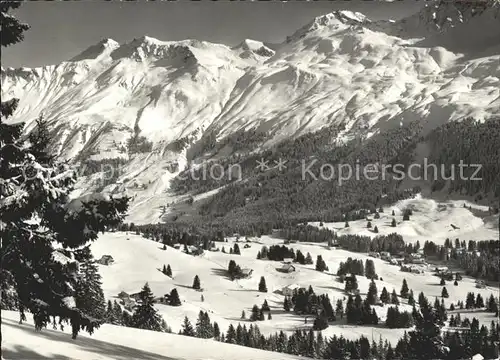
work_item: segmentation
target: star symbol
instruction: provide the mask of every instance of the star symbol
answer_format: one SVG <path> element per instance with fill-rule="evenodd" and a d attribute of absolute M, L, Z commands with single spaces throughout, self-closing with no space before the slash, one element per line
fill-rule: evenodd
<path fill-rule="evenodd" d="M 261 171 L 265 171 L 269 169 L 268 162 L 268 161 L 261 158 L 259 162 L 259 160 L 256 161 L 258 165 L 257 164 L 256 169 L 259 169 Z"/>
<path fill-rule="evenodd" d="M 287 168 L 285 165 L 287 161 L 280 158 L 279 159 L 278 161 L 275 160 L 274 162 L 277 166 L 278 170 L 281 171 Z"/>

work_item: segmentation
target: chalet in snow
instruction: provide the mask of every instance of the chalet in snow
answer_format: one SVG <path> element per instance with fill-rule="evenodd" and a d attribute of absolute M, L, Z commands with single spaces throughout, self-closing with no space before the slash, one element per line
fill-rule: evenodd
<path fill-rule="evenodd" d="M 291 284 L 284 287 L 283 287 L 281 291 L 284 296 L 291 296 L 296 292 L 297 292 L 301 289 L 305 290 L 305 288 L 300 286 L 296 284 Z"/>
<path fill-rule="evenodd" d="M 251 276 L 253 272 L 253 269 L 247 268 L 243 268 L 241 271 L 241 277 L 243 278 L 247 278 Z"/>
<path fill-rule="evenodd" d="M 104 255 L 96 262 L 102 265 L 110 265 L 114 263 L 114 260 L 112 256 L 110 255 Z"/>
<path fill-rule="evenodd" d="M 286 263 L 287 264 L 284 264 L 280 267 L 276 269 L 277 271 L 285 273 L 290 273 L 295 271 L 296 269 L 294 265 Z"/>

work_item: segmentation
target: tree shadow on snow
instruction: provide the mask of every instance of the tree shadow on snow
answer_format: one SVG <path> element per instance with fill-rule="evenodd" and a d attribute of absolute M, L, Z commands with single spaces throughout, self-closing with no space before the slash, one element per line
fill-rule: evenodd
<path fill-rule="evenodd" d="M 224 278 L 228 280 L 231 280 L 229 276 L 228 277 L 228 272 L 226 269 L 216 268 L 211 268 L 211 271 L 213 275 L 219 276 Z"/>
<path fill-rule="evenodd" d="M 50 357 L 44 356 L 22 345 L 15 345 L 13 349 L 2 349 L 2 355 L 4 359 L 9 360 L 25 360 L 30 359 L 36 360 L 34 359 L 61 360 L 74 360 L 70 358 L 62 355 L 53 354 L 52 353 Z"/>
<path fill-rule="evenodd" d="M 115 360 L 176 360 L 173 358 L 128 347 L 105 342 L 88 337 L 78 336 L 76 340 L 71 339 L 71 335 L 67 333 L 47 329 L 37 332 L 31 324 L 20 324 L 10 320 L 2 319 L 2 326 L 8 329 L 10 327 L 32 334 L 36 333 L 37 337 L 44 338 L 52 342 L 54 349 L 62 347 L 66 344 L 77 347 L 82 351 L 107 356 Z M 17 359 L 22 360 L 31 359 L 44 359 L 67 360 L 72 359 L 62 355 L 54 354 L 49 358 L 34 352 L 21 345 L 17 345 L 14 350 L 3 349 L 3 355 L 5 359 Z"/>

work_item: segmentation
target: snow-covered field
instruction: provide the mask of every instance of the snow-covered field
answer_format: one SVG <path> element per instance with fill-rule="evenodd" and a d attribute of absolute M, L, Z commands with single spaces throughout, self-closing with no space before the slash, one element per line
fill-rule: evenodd
<path fill-rule="evenodd" d="M 330 270 L 326 272 L 316 272 L 313 265 L 294 264 L 296 271 L 288 274 L 277 272 L 280 262 L 256 259 L 257 253 L 264 245 L 282 244 L 283 240 L 268 236 L 239 240 L 240 255 L 229 254 L 229 250 L 236 242 L 234 237 L 216 244 L 221 250 L 223 246 L 227 253 L 206 251 L 202 256 L 192 256 L 172 247 L 162 250 L 161 244 L 131 233 L 118 232 L 103 234 L 92 246 L 93 256 L 111 255 L 115 262 L 110 266 L 100 265 L 106 299 L 114 300 L 119 292 L 137 293 L 147 281 L 156 297 L 168 293 L 176 287 L 183 305 L 177 307 L 157 304 L 158 310 L 175 333 L 180 329 L 183 318 L 187 315 L 194 324 L 200 310 L 207 311 L 212 321 L 216 321 L 224 333 L 230 324 L 250 324 L 249 320 L 240 319 L 243 309 L 248 319 L 254 304 L 260 306 L 266 299 L 271 309 L 272 319 L 256 322 L 263 333 L 268 334 L 282 330 L 287 332 L 312 327 L 312 318 L 305 324 L 305 317 L 283 311 L 284 296 L 279 292 L 285 286 L 295 284 L 305 287 L 312 286 L 316 294 L 328 294 L 334 306 L 337 300 L 345 298 L 344 285 L 337 281 L 335 274 L 339 264 L 350 257 L 366 260 L 368 255 L 328 247 L 321 243 L 295 243 L 286 245 L 305 254 L 309 252 L 314 260 L 321 254 Z M 32 358 L 36 353 L 51 358 L 70 359 L 106 359 L 110 358 L 129 359 L 137 358 L 146 359 L 276 359 L 275 355 L 244 348 L 221 345 L 210 340 L 204 341 L 164 334 L 105 325 L 90 338 L 83 334 L 75 341 L 57 331 L 48 330 L 35 334 L 31 324 L 19 326 L 16 322 L 17 314 L 3 312 L 4 347 L 13 354 L 13 358 Z M 472 212 L 462 207 L 464 203 L 438 203 L 433 200 L 418 198 L 404 201 L 385 209 L 380 220 L 373 220 L 382 234 L 396 231 L 413 241 L 419 239 L 421 243 L 430 239 L 440 244 L 445 237 L 476 240 L 498 239 L 497 217 L 480 218 L 485 209 L 475 205 Z M 376 282 L 379 293 L 385 286 L 390 293 L 394 288 L 398 294 L 404 278 L 416 296 L 422 291 L 432 301 L 442 293 L 439 278 L 433 275 L 431 266 L 423 275 L 401 272 L 398 267 L 374 258 L 376 273 L 382 278 Z M 402 336 L 404 329 L 388 329 L 381 324 L 375 327 L 346 325 L 344 320 L 339 319 L 322 332 L 326 336 L 336 334 L 353 339 L 363 335 L 376 340 L 380 337 L 394 343 Z M 491 293 L 498 294 L 498 288 L 477 289 L 473 278 L 464 277 L 457 287 L 450 282 L 446 285 L 449 295 L 445 302 L 448 307 L 451 302 L 464 301 L 468 292 L 481 293 L 486 300 Z M 254 269 L 251 278 L 232 281 L 225 276 L 231 258 L 242 268 Z M 393 207 L 397 218 L 401 217 L 400 210 L 411 205 L 414 213 L 410 221 L 394 229 L 386 225 Z M 343 224 L 324 224 L 342 233 L 371 234 L 365 229 L 367 220 L 351 221 L 349 229 L 343 230 Z M 462 317 L 477 317 L 483 323 L 488 324 L 495 319 L 493 313 L 461 311 Z M 358 276 L 360 295 L 365 296 L 368 289 L 369 279 Z M 257 291 L 260 276 L 265 276 L 268 292 L 262 293 Z M 163 265 L 171 265 L 174 278 L 169 278 L 160 271 Z M 200 276 L 202 292 L 191 288 L 195 275 Z M 462 232 L 452 233 L 445 227 L 450 223 L 461 226 Z M 383 322 L 387 307 L 374 307 Z M 402 308 L 410 310 L 405 299 L 400 299 Z M 423 229 L 420 235 L 414 229 Z M 202 347 L 203 355 L 198 353 Z"/>
<path fill-rule="evenodd" d="M 295 284 L 305 287 L 311 285 L 317 294 L 328 294 L 333 304 L 340 298 L 345 299 L 344 285 L 337 281 L 335 276 L 339 263 L 350 257 L 364 260 L 370 257 L 366 254 L 354 253 L 337 249 L 328 250 L 324 244 L 292 244 L 288 245 L 312 256 L 315 261 L 317 255 L 321 255 L 329 268 L 328 272 L 316 272 L 313 265 L 294 264 L 296 271 L 288 274 L 280 273 L 275 269 L 282 265 L 278 261 L 256 260 L 257 253 L 263 245 L 282 244 L 282 240 L 265 236 L 250 243 L 251 248 L 244 248 L 245 241 L 238 244 L 242 255 L 235 255 L 219 252 L 207 252 L 202 256 L 192 256 L 170 247 L 164 252 L 160 244 L 137 235 L 121 233 L 110 233 L 101 237 L 92 247 L 96 257 L 111 253 L 115 261 L 113 265 L 100 267 L 103 278 L 103 286 L 106 297 L 113 298 L 122 290 L 128 293 L 138 292 L 147 281 L 154 294 L 159 296 L 170 292 L 173 287 L 178 289 L 182 303 L 180 307 L 157 305 L 158 309 L 174 332 L 178 331 L 185 315 L 195 322 L 200 310 L 207 311 L 212 321 L 216 321 L 224 332 L 229 324 L 246 323 L 250 320 L 240 320 L 243 309 L 249 318 L 253 304 L 261 305 L 266 299 L 271 309 L 272 319 L 258 322 L 259 327 L 263 333 L 272 333 L 279 330 L 288 331 L 306 328 L 312 325 L 312 318 L 305 324 L 305 317 L 282 311 L 284 296 L 278 293 L 285 286 Z M 379 293 L 385 286 L 390 293 L 393 288 L 399 293 L 404 277 L 416 296 L 422 291 L 432 301 L 442 293 L 438 277 L 432 275 L 431 269 L 423 274 L 413 274 L 400 271 L 398 266 L 393 266 L 380 259 L 374 259 L 376 272 L 384 281 L 376 281 Z M 392 330 L 381 327 L 350 326 L 339 320 L 325 330 L 324 334 L 341 334 L 349 338 L 356 338 L 360 335 L 382 337 L 396 342 L 404 330 Z M 480 292 L 486 299 L 492 293 L 498 293 L 496 288 L 476 289 L 474 279 L 464 278 L 457 287 L 450 283 L 446 284 L 450 297 L 444 300 L 448 307 L 450 302 L 464 301 L 468 292 Z M 232 281 L 224 275 L 231 258 L 243 268 L 254 269 L 251 278 Z M 369 284 L 368 278 L 358 277 L 359 287 L 362 296 L 366 295 Z M 265 276 L 268 293 L 257 292 L 260 276 Z M 200 277 L 203 292 L 191 288 L 195 274 Z M 160 271 L 164 264 L 172 266 L 173 280 L 166 276 Z M 385 318 L 387 307 L 375 307 L 380 318 Z M 228 253 L 235 240 L 216 244 L 224 247 Z M 405 300 L 401 299 L 402 307 L 407 307 Z M 200 300 L 203 293 L 204 301 Z"/>
<path fill-rule="evenodd" d="M 419 241 L 422 247 L 426 239 L 442 246 L 447 238 L 453 241 L 458 238 L 462 241 L 474 240 L 478 241 L 483 240 L 499 239 L 498 215 L 490 215 L 487 206 L 482 206 L 466 200 L 457 200 L 439 201 L 423 197 L 419 194 L 415 198 L 400 201 L 389 207 L 385 208 L 379 219 L 374 219 L 373 215 L 369 216 L 373 228 L 367 228 L 367 220 L 350 221 L 347 229 L 344 222 L 330 223 L 323 223 L 324 227 L 336 231 L 339 235 L 352 234 L 374 237 L 378 235 L 386 235 L 394 232 L 402 235 L 406 242 L 411 243 Z M 402 221 L 404 209 L 412 209 L 411 221 Z M 397 222 L 397 226 L 392 228 L 391 223 L 394 217 Z M 378 234 L 373 231 L 375 225 L 379 228 Z M 310 225 L 320 226 L 320 222 L 315 222 Z M 391 216 L 394 209 L 395 216 Z M 452 228 L 452 224 L 459 229 Z"/>
<path fill-rule="evenodd" d="M 19 317 L 17 313 L 10 311 L 2 311 L 2 346 L 3 358 L 7 360 L 30 360 L 41 359 L 64 360 L 232 360 L 236 359 L 247 360 L 277 360 L 276 353 L 212 341 L 177 335 L 122 327 L 105 324 L 91 336 L 82 332 L 75 341 L 71 339 L 70 328 L 66 327 L 64 332 L 46 329 L 41 332 L 35 332 L 30 315 L 27 322 L 21 325 L 18 322 Z M 285 360 L 299 358 L 286 354 L 279 354 L 279 358 Z"/>

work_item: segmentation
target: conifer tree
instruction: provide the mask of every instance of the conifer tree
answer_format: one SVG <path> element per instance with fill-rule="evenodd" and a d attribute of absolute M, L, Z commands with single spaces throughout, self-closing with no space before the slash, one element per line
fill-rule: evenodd
<path fill-rule="evenodd" d="M 240 319 L 244 320 L 245 318 L 246 320 L 246 315 L 244 310 L 243 309 L 241 315 Z"/>
<path fill-rule="evenodd" d="M 120 305 L 116 300 L 114 300 L 113 305 L 113 309 L 112 309 L 114 316 L 114 317 L 116 320 L 116 324 L 121 325 L 123 325 L 123 321 L 122 317 L 123 315 L 123 311 Z"/>
<path fill-rule="evenodd" d="M 409 290 L 406 279 L 403 279 L 402 286 L 400 292 L 400 294 L 402 298 L 407 298 L 409 294 Z"/>
<path fill-rule="evenodd" d="M 369 288 L 367 295 L 367 300 L 368 304 L 372 305 L 376 304 L 377 300 L 378 291 L 374 280 L 373 279 L 370 283 Z"/>
<path fill-rule="evenodd" d="M 134 310 L 131 321 L 133 327 L 141 329 L 151 330 L 158 331 L 162 331 L 162 318 L 154 307 L 154 297 L 148 284 L 146 283 L 139 294 L 140 301 Z"/>
<path fill-rule="evenodd" d="M 225 339 L 226 343 L 235 344 L 236 342 L 236 331 L 233 325 L 234 324 L 230 324 L 227 331 Z"/>
<path fill-rule="evenodd" d="M 476 298 L 475 307 L 477 308 L 481 308 L 485 307 L 484 301 L 480 293 L 478 293 Z"/>
<path fill-rule="evenodd" d="M 86 247 L 75 253 L 75 258 L 81 261 L 79 265 L 80 275 L 75 290 L 75 301 L 76 307 L 82 311 L 83 313 L 96 319 L 103 320 L 105 319 L 106 309 L 106 304 L 102 287 L 101 277 L 98 270 L 98 267 L 90 251 L 89 247 Z"/>
<path fill-rule="evenodd" d="M 378 226 L 375 226 L 373 230 L 375 234 L 376 233 L 380 233 L 379 232 Z"/>
<path fill-rule="evenodd" d="M 236 243 L 235 242 L 233 250 L 233 254 L 240 255 L 241 255 L 240 249 L 238 244 Z"/>
<path fill-rule="evenodd" d="M 415 302 L 414 295 L 412 290 L 411 289 L 408 297 L 408 304 L 411 306 L 415 305 Z"/>
<path fill-rule="evenodd" d="M 74 258 L 74 251 L 97 239 L 98 233 L 120 224 L 127 209 L 128 198 L 115 199 L 99 193 L 84 199 L 71 199 L 70 195 L 76 182 L 76 174 L 67 165 L 54 160 L 47 149 L 48 133 L 37 127 L 44 126 L 42 118 L 37 125 L 36 133 L 28 141 L 22 136 L 23 124 L 7 124 L 5 120 L 13 115 L 19 99 L 10 99 L 0 104 L 0 238 L 2 242 L 0 250 L 2 287 L 11 289 L 16 295 L 21 321 L 26 321 L 25 311 L 32 312 L 36 330 L 40 330 L 48 325 L 53 317 L 58 317 L 62 322 L 67 321 L 71 323 L 73 339 L 81 329 L 91 334 L 102 323 L 74 306 L 74 302 L 68 300 L 74 297 L 78 279 Z M 1 2 L 1 48 L 23 41 L 23 32 L 30 27 L 21 23 L 8 12 L 18 8 L 22 2 Z M 65 255 L 69 262 L 60 263 L 58 253 Z"/>
<path fill-rule="evenodd" d="M 442 288 L 442 292 L 441 294 L 442 298 L 448 298 L 449 296 L 448 292 L 447 291 L 446 287 L 444 287 Z"/>
<path fill-rule="evenodd" d="M 390 297 L 388 292 L 386 288 L 384 286 L 383 288 L 380 297 L 381 302 L 385 304 L 388 304 L 390 301 Z"/>
<path fill-rule="evenodd" d="M 273 319 L 272 318 L 271 312 L 268 312 L 268 316 L 267 319 L 269 320 Z"/>
<path fill-rule="evenodd" d="M 427 301 L 423 301 L 419 312 L 414 311 L 414 316 L 416 328 L 414 331 L 409 332 L 409 338 L 408 342 L 409 348 L 409 353 L 412 354 L 412 358 L 419 359 L 443 359 L 445 356 L 445 349 L 441 335 L 440 324 L 437 314 L 428 303 Z"/>
<path fill-rule="evenodd" d="M 214 321 L 213 326 L 213 335 L 215 340 L 219 341 L 221 336 L 220 327 L 219 329 L 218 323 Z"/>
<path fill-rule="evenodd" d="M 200 280 L 197 274 L 194 278 L 192 288 L 197 290 L 201 289 L 201 285 Z"/>
<path fill-rule="evenodd" d="M 166 275 L 170 277 L 172 277 L 172 270 L 170 266 L 170 264 L 169 264 L 166 269 L 165 275 Z"/>
<path fill-rule="evenodd" d="M 323 259 L 321 255 L 319 255 L 317 256 L 316 265 L 316 271 L 318 271 L 322 272 L 326 270 L 326 264 Z"/>
<path fill-rule="evenodd" d="M 198 319 L 196 325 L 196 336 L 200 338 L 205 338 L 205 339 L 214 337 L 213 336 L 213 327 L 212 327 L 208 313 L 200 310 L 198 317 Z"/>
<path fill-rule="evenodd" d="M 378 279 L 378 277 L 376 273 L 374 261 L 371 259 L 366 259 L 365 264 L 365 276 L 369 279 Z"/>
<path fill-rule="evenodd" d="M 268 291 L 267 288 L 266 282 L 264 277 L 262 276 L 260 280 L 258 288 L 259 292 L 266 292 Z"/>
<path fill-rule="evenodd" d="M 498 305 L 496 300 L 492 293 L 490 295 L 487 306 L 487 311 L 494 313 L 497 313 L 498 311 Z"/>
<path fill-rule="evenodd" d="M 342 320 L 344 312 L 342 299 L 338 299 L 336 305 L 336 309 L 335 311 L 338 317 L 339 315 Z"/>
<path fill-rule="evenodd" d="M 270 309 L 270 308 L 267 302 L 267 300 L 264 300 L 264 302 L 261 308 L 261 310 L 266 312 L 271 310 Z"/>
<path fill-rule="evenodd" d="M 113 308 L 113 304 L 111 300 L 108 300 L 105 315 L 106 323 L 113 324 L 118 324 L 118 320 L 116 317 L 116 315 Z"/>
<path fill-rule="evenodd" d="M 179 306 L 182 304 L 180 299 L 179 296 L 178 292 L 176 288 L 175 288 L 171 290 L 169 298 L 169 305 L 172 306 Z"/>
<path fill-rule="evenodd" d="M 258 321 L 260 317 L 260 310 L 257 305 L 254 305 L 252 308 L 252 313 L 250 317 L 250 320 L 253 321 Z"/>
<path fill-rule="evenodd" d="M 307 252 L 305 260 L 305 264 L 313 264 L 313 260 L 311 254 L 308 252 Z"/>
<path fill-rule="evenodd" d="M 181 333 L 185 336 L 195 337 L 196 335 L 194 328 L 187 316 L 186 315 L 183 321 Z"/>
<path fill-rule="evenodd" d="M 162 270 L 162 273 L 166 275 L 167 273 L 167 269 L 164 263 Z"/>
<path fill-rule="evenodd" d="M 396 221 L 393 217 L 391 224 L 391 227 L 396 227 L 397 225 Z"/>
<path fill-rule="evenodd" d="M 396 292 L 394 288 L 391 294 L 391 304 L 398 305 L 399 305 L 399 300 Z"/>

